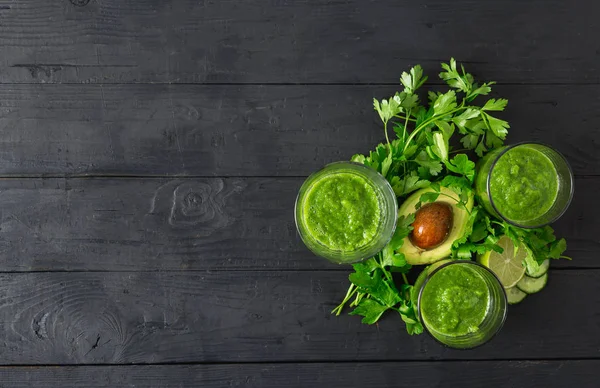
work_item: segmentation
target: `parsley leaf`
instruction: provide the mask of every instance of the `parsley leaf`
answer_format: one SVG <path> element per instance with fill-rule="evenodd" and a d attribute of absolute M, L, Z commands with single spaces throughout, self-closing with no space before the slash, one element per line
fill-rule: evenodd
<path fill-rule="evenodd" d="M 373 100 L 374 107 L 383 122 L 386 123 L 392 118 L 396 115 L 402 112 L 403 108 L 401 107 L 399 99 L 392 97 L 387 100 L 383 99 L 381 102 L 376 99 Z"/>
<path fill-rule="evenodd" d="M 432 134 L 434 144 L 432 148 L 433 152 L 441 161 L 445 162 L 448 160 L 449 148 L 448 140 L 444 136 L 442 132 L 436 132 Z"/>
<path fill-rule="evenodd" d="M 508 102 L 508 100 L 504 99 L 489 99 L 485 104 L 481 109 L 481 110 L 486 111 L 503 111 L 505 108 Z"/>
<path fill-rule="evenodd" d="M 468 192 L 472 191 L 472 184 L 469 180 L 464 177 L 460 177 L 452 175 L 446 175 L 440 182 L 441 186 L 447 187 L 452 189 L 460 195 L 463 191 Z"/>
<path fill-rule="evenodd" d="M 415 160 L 419 165 L 428 169 L 430 174 L 434 176 L 438 175 L 442 170 L 442 165 L 440 161 L 432 159 L 427 153 L 426 151 L 421 151 L 417 156 Z"/>
<path fill-rule="evenodd" d="M 517 247 L 519 243 L 525 244 L 530 254 L 530 260 L 534 260 L 539 264 L 548 259 L 568 258 L 562 254 L 568 249 L 564 239 L 557 240 L 554 234 L 554 231 L 549 225 L 542 228 L 532 229 L 525 229 L 516 227 L 503 221 L 502 225 L 504 233 L 511 238 Z M 534 266 L 531 263 L 527 265 Z"/>
<path fill-rule="evenodd" d="M 447 71 L 439 73 L 439 77 L 443 80 L 446 81 L 449 86 L 457 89 L 461 91 L 466 94 L 470 92 L 472 88 L 473 84 L 473 77 L 469 74 L 465 74 L 463 69 L 463 75 L 461 75 L 457 69 L 457 63 L 455 59 L 451 57 L 449 64 L 442 63 L 442 68 Z"/>
<path fill-rule="evenodd" d="M 391 307 L 399 302 L 400 298 L 393 285 L 388 281 L 382 278 L 379 273 L 381 271 L 377 270 L 371 275 L 364 273 L 355 272 L 349 275 L 350 282 L 357 286 L 359 290 L 369 294 L 374 299 L 386 306 Z"/>
<path fill-rule="evenodd" d="M 491 130 L 496 137 L 503 140 L 506 136 L 508 132 L 509 125 L 506 121 L 495 118 L 484 112 L 482 112 L 482 116 L 489 130 Z"/>
<path fill-rule="evenodd" d="M 455 173 L 460 174 L 464 176 L 471 182 L 473 182 L 475 174 L 475 163 L 469 160 L 468 156 L 465 154 L 458 154 L 446 164 L 447 169 Z"/>
<path fill-rule="evenodd" d="M 413 286 L 405 284 L 401 286 L 401 294 L 403 295 L 403 299 L 400 305 L 397 309 L 400 315 L 402 320 L 405 322 L 407 331 L 409 335 L 417 335 L 422 333 L 424 329 L 418 317 L 417 310 L 417 306 L 415 305 L 410 297 L 413 287 Z"/>
<path fill-rule="evenodd" d="M 390 183 L 397 197 L 402 197 L 416 190 L 429 186 L 430 181 L 425 179 L 421 179 L 415 171 L 414 171 L 409 174 L 411 175 L 405 175 L 402 179 L 397 176 L 392 177 Z"/>
<path fill-rule="evenodd" d="M 440 194 L 439 192 L 433 192 L 429 191 L 429 192 L 424 193 L 419 197 L 419 201 L 416 203 L 415 208 L 419 209 L 422 205 L 422 203 L 424 203 L 435 202 L 438 198 Z"/>
<path fill-rule="evenodd" d="M 561 255 L 565 252 L 567 248 L 567 244 L 565 239 L 563 238 L 550 243 L 549 244 L 547 257 L 553 259 L 565 258 L 570 259 L 570 258 Z"/>
<path fill-rule="evenodd" d="M 487 95 L 491 90 L 491 85 L 495 84 L 495 82 L 484 83 L 480 86 L 474 82 L 473 76 L 465 71 L 464 67 L 461 64 L 461 72 L 457 68 L 457 64 L 455 59 L 451 57 L 449 64 L 442 63 L 442 68 L 447 71 L 439 73 L 439 77 L 447 83 L 451 87 L 459 90 L 464 93 L 468 102 L 471 101 L 480 95 Z"/>
<path fill-rule="evenodd" d="M 403 86 L 405 87 L 404 92 L 408 94 L 413 94 L 420 87 L 425 83 L 428 78 L 427 76 L 423 76 L 423 69 L 419 64 L 410 69 L 410 73 L 404 72 L 402 74 L 400 80 Z"/>
<path fill-rule="evenodd" d="M 352 312 L 350 312 L 350 315 L 359 315 L 363 316 L 362 323 L 368 324 L 372 324 L 376 322 L 389 307 L 385 306 L 374 300 L 370 299 L 362 299 Z"/>
<path fill-rule="evenodd" d="M 442 115 L 447 114 L 453 110 L 457 107 L 456 94 L 452 89 L 444 94 L 439 95 L 433 104 L 433 108 L 434 114 L 439 116 Z"/>
<path fill-rule="evenodd" d="M 414 214 L 407 217 L 401 215 L 398 219 L 396 229 L 392 238 L 383 250 L 381 256 L 381 267 L 395 267 L 402 268 L 408 266 L 410 268 L 403 254 L 395 252 L 402 247 L 404 239 L 409 235 L 412 229 L 411 225 L 414 221 Z"/>
<path fill-rule="evenodd" d="M 461 138 L 461 142 L 465 148 L 470 150 L 474 149 L 478 146 L 479 140 L 479 136 L 471 134 L 468 134 Z"/>

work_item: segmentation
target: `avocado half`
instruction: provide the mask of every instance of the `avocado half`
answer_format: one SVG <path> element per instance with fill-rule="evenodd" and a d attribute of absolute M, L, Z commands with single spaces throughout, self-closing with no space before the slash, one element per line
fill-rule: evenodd
<path fill-rule="evenodd" d="M 447 195 L 440 195 L 436 202 L 442 202 L 450 205 L 453 213 L 453 221 L 452 226 L 445 241 L 441 245 L 429 250 L 425 250 L 413 245 L 409 237 L 404 238 L 403 245 L 397 252 L 404 254 L 406 261 L 412 265 L 421 265 L 430 264 L 446 258 L 451 254 L 451 250 L 453 242 L 462 237 L 466 229 L 469 216 L 467 210 L 457 207 L 457 201 L 453 199 L 459 197 L 454 191 L 442 186 L 440 192 Z M 417 212 L 416 206 L 422 194 L 435 191 L 430 188 L 425 188 L 415 192 L 403 202 L 398 211 L 398 216 L 408 216 Z M 474 205 L 474 199 L 472 194 L 465 206 L 470 213 Z"/>

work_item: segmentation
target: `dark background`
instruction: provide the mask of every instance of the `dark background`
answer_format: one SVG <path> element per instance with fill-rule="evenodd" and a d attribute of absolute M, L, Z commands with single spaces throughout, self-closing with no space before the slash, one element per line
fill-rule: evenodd
<path fill-rule="evenodd" d="M 399 387 L 565 387 L 597 387 L 600 374 L 600 270 L 597 196 L 600 191 L 600 40 L 599 3 L 594 1 L 512 0 L 313 1 L 149 0 L 0 0 L 0 365 L 0 387 Z M 333 265 L 308 253 L 296 234 L 292 210 L 297 190 L 306 176 L 323 165 L 373 148 L 384 137 L 371 101 L 395 92 L 401 72 L 419 62 L 436 84 L 439 63 L 455 56 L 480 80 L 497 80 L 496 93 L 510 100 L 503 118 L 511 122 L 509 141 L 539 140 L 556 147 L 569 159 L 576 175 L 576 192 L 572 206 L 555 226 L 558 234 L 568 239 L 571 261 L 553 262 L 548 288 L 511 309 L 504 330 L 489 344 L 470 352 L 442 348 L 426 335 L 408 337 L 399 316 L 388 315 L 376 326 L 361 325 L 359 317 L 329 315 L 346 291 L 348 268 Z"/>

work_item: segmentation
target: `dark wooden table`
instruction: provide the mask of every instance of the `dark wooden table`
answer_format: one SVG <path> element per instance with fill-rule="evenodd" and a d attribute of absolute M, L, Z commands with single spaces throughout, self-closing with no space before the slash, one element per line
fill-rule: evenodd
<path fill-rule="evenodd" d="M 0 387 L 438 387 L 599 387 L 600 367 L 600 239 L 598 195 L 600 191 L 600 4 L 594 1 L 510 0 L 313 1 L 259 0 L 0 0 Z M 400 72 L 419 62 L 435 81 L 440 63 L 453 55 L 480 79 L 499 81 L 495 91 L 511 101 L 503 117 L 511 122 L 509 141 L 540 140 L 556 147 L 568 157 L 576 174 L 576 194 L 571 208 L 556 225 L 557 233 L 567 238 L 573 262 L 561 261 L 552 267 L 548 289 L 510 310 L 506 326 L 492 344 L 468 352 L 443 348 L 425 335 L 408 337 L 398 317 L 388 316 L 377 326 L 362 325 L 357 317 L 329 315 L 345 293 L 348 268 L 332 265 L 308 252 L 297 236 L 291 210 L 302 179 L 324 164 L 370 150 L 383 137 L 371 98 L 386 96 L 397 90 Z"/>

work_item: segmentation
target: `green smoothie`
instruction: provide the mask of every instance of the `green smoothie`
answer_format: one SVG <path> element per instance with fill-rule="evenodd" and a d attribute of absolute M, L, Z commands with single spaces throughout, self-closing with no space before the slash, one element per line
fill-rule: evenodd
<path fill-rule="evenodd" d="M 466 264 L 448 266 L 441 269 L 432 276 L 426 284 L 422 292 L 420 303 L 421 316 L 428 329 L 447 336 L 457 337 L 476 332 L 486 316 L 490 302 L 490 290 L 482 276 Z"/>
<path fill-rule="evenodd" d="M 309 234 L 316 240 L 330 249 L 347 252 L 352 252 L 370 243 L 377 235 L 378 229 L 382 215 L 382 211 L 377 193 L 371 182 L 362 176 L 348 172 L 340 172 L 325 176 L 314 183 L 309 190 L 303 203 L 304 223 Z"/>
<path fill-rule="evenodd" d="M 555 167 L 551 160 L 539 150 L 526 145 L 522 145 L 511 149 L 498 159 L 490 177 L 490 194 L 496 208 L 504 217 L 512 221 L 521 222 L 535 219 L 544 215 L 552 206 L 556 200 L 558 192 L 558 175 Z"/>

